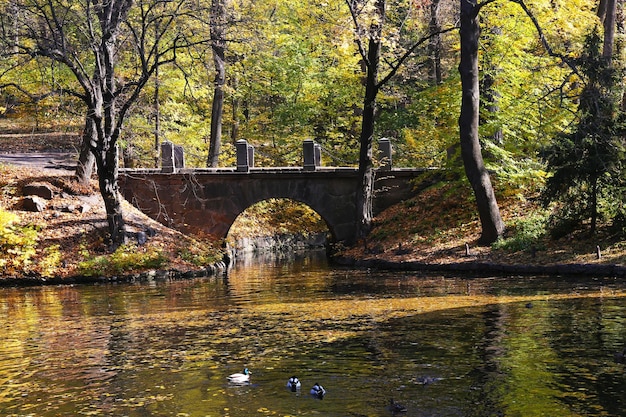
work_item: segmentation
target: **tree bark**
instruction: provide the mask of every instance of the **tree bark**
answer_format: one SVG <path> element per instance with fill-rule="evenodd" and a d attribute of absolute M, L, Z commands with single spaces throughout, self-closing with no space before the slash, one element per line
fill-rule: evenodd
<path fill-rule="evenodd" d="M 232 124 L 230 136 L 230 139 L 233 144 L 239 139 L 239 130 L 240 126 L 239 117 L 239 110 L 240 104 L 239 98 L 233 95 L 232 102 Z M 236 76 L 231 78 L 231 85 L 234 91 L 236 91 L 238 87 L 238 82 Z"/>
<path fill-rule="evenodd" d="M 219 157 L 221 150 L 224 96 L 225 74 L 225 52 L 226 46 L 225 35 L 226 13 L 227 0 L 212 0 L 211 15 L 211 45 L 215 70 L 214 89 L 214 93 L 211 116 L 211 128 L 209 150 L 207 161 L 207 167 L 217 167 L 219 163 Z"/>
<path fill-rule="evenodd" d="M 617 4 L 617 0 L 604 0 L 605 4 L 603 14 L 599 17 L 603 20 L 604 34 L 603 57 L 610 61 L 612 59 L 615 41 L 616 23 Z"/>
<path fill-rule="evenodd" d="M 461 153 L 466 174 L 474 192 L 482 230 L 478 243 L 487 245 L 493 243 L 503 234 L 505 226 L 501 217 L 490 178 L 482 157 L 478 134 L 480 101 L 479 94 L 478 47 L 480 32 L 478 16 L 480 6 L 466 0 L 460 0 L 460 31 L 461 53 L 459 69 L 462 85 L 462 100 L 459 121 Z"/>
<path fill-rule="evenodd" d="M 153 104 L 154 118 L 154 167 L 159 169 L 160 163 L 160 157 L 161 135 L 160 92 L 160 85 L 159 70 L 158 66 L 155 70 L 154 81 L 154 94 L 153 98 L 154 102 Z"/>
<path fill-rule="evenodd" d="M 376 113 L 376 99 L 379 89 L 378 78 L 381 44 L 381 35 L 385 17 L 385 0 L 377 0 L 375 5 L 378 21 L 370 26 L 366 65 L 367 70 L 366 79 L 366 84 L 360 141 L 359 164 L 359 171 L 360 184 L 356 194 L 357 224 L 357 231 L 356 240 L 364 239 L 371 230 L 374 186 L 374 171 L 372 155 L 372 145 Z"/>
<path fill-rule="evenodd" d="M 443 81 L 441 62 L 442 42 L 442 38 L 441 33 L 431 37 L 429 45 L 430 65 L 430 69 L 431 77 L 435 85 L 440 85 Z M 439 12 L 440 0 L 432 0 L 430 13 L 431 12 L 429 28 L 430 33 L 437 33 L 441 32 L 441 25 L 439 19 Z"/>
<path fill-rule="evenodd" d="M 95 156 L 92 151 L 95 146 L 96 137 L 95 124 L 91 117 L 87 116 L 85 120 L 85 124 L 81 141 L 81 147 L 78 161 L 75 172 L 75 175 L 79 183 L 84 184 L 88 184 L 91 178 L 95 164 Z"/>
<path fill-rule="evenodd" d="M 112 252 L 126 242 L 126 230 L 123 218 L 122 201 L 118 183 L 119 171 L 119 164 L 118 159 L 119 149 L 115 138 L 108 137 L 103 140 L 104 144 L 109 144 L 111 148 L 106 147 L 95 152 L 95 158 L 98 171 L 99 189 L 105 205 L 109 235 L 109 247 Z"/>

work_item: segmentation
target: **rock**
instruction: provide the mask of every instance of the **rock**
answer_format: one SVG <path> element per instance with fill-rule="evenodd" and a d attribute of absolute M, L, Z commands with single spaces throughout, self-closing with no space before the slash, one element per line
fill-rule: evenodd
<path fill-rule="evenodd" d="M 41 212 L 45 210 L 46 206 L 46 202 L 41 198 L 37 196 L 33 195 L 29 195 L 23 199 L 22 204 L 23 202 L 23 209 L 26 211 L 37 212 Z"/>
<path fill-rule="evenodd" d="M 143 245 L 147 242 L 147 238 L 148 240 L 146 233 L 142 231 L 141 231 L 137 233 L 137 241 L 138 245 L 142 246 Z"/>
<path fill-rule="evenodd" d="M 35 196 L 50 200 L 53 198 L 53 190 L 51 185 L 46 183 L 31 183 L 24 186 L 22 191 L 24 196 Z"/>

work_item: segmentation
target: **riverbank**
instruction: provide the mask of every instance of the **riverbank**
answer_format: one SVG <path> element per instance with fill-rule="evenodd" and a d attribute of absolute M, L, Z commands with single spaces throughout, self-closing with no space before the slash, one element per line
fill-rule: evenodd
<path fill-rule="evenodd" d="M 73 181 L 71 172 L 0 164 L 0 208 L 16 217 L 12 228 L 18 236 L 21 230 L 32 230 L 35 235 L 32 245 L 25 244 L 22 248 L 10 248 L 10 259 L 4 261 L 0 285 L 70 284 L 181 279 L 218 273 L 228 267 L 223 261 L 222 243 L 205 238 L 186 236 L 151 220 L 125 201 L 124 208 L 129 240 L 124 249 L 109 255 L 105 247 L 106 214 L 95 183 L 83 188 Z M 476 245 L 480 228 L 465 197 L 442 190 L 430 190 L 412 200 L 400 204 L 376 217 L 370 238 L 351 248 L 335 247 L 333 261 L 340 265 L 364 268 L 423 271 L 445 271 L 475 275 L 582 275 L 624 278 L 626 274 L 626 242 L 605 228 L 593 238 L 586 238 L 582 230 L 559 239 L 541 238 L 519 242 L 515 245 L 483 247 Z M 502 214 L 509 226 L 508 239 L 516 237 L 521 219 L 531 217 L 536 209 L 532 203 L 503 199 Z M 50 199 L 44 199 L 41 211 L 25 211 L 25 187 L 33 184 L 42 185 L 50 189 Z"/>
<path fill-rule="evenodd" d="M 204 237 L 191 237 L 166 227 L 144 215 L 127 202 L 123 203 L 128 243 L 113 254 L 107 252 L 106 241 L 107 226 L 105 208 L 95 182 L 85 187 L 74 182 L 72 172 L 61 169 L 43 169 L 35 167 L 0 164 L 0 244 L 3 250 L 0 256 L 0 285 L 72 284 L 83 283 L 164 280 L 210 275 L 225 269 L 224 254 L 220 243 Z"/>
<path fill-rule="evenodd" d="M 551 236 L 544 225 L 549 214 L 533 199 L 526 199 L 518 195 L 499 196 L 500 211 L 507 228 L 504 238 L 492 246 L 481 246 L 477 244 L 480 234 L 480 223 L 474 208 L 471 191 L 458 185 L 453 188 L 445 185 L 426 190 L 412 200 L 401 203 L 382 213 L 374 221 L 372 231 L 368 239 L 353 247 L 341 249 L 335 259 L 338 264 L 360 267 L 399 270 L 445 271 L 479 275 L 582 275 L 626 278 L 626 238 L 622 232 L 604 223 L 594 236 L 590 235 L 587 228 L 573 229 L 559 237 Z"/>

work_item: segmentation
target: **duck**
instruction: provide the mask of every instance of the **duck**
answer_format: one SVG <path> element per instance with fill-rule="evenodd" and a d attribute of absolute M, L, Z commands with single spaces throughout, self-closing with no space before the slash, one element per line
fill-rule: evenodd
<path fill-rule="evenodd" d="M 616 352 L 614 355 L 615 362 L 618 363 L 626 363 L 626 347 L 619 352 Z"/>
<path fill-rule="evenodd" d="M 420 376 L 416 378 L 416 383 L 423 385 L 427 385 L 440 381 L 442 378 L 435 377 L 429 376 Z"/>
<path fill-rule="evenodd" d="M 296 376 L 291 376 L 287 382 L 287 388 L 291 390 L 293 392 L 299 391 L 301 387 L 301 383 L 299 380 Z"/>
<path fill-rule="evenodd" d="M 326 391 L 320 384 L 316 382 L 312 388 L 311 387 L 310 394 L 313 396 L 319 399 L 323 399 L 326 393 Z"/>
<path fill-rule="evenodd" d="M 407 412 L 407 408 L 402 404 L 401 403 L 395 402 L 393 398 L 391 398 L 390 401 L 390 407 L 389 405 L 390 410 L 393 414 L 398 413 L 402 413 Z"/>
<path fill-rule="evenodd" d="M 229 382 L 237 384 L 241 384 L 249 382 L 251 373 L 248 368 L 244 368 L 243 373 L 235 373 L 228 376 L 227 378 Z"/>

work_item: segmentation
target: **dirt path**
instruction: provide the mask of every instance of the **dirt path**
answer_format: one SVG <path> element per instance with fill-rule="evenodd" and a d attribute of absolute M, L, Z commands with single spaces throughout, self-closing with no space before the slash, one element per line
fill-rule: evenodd
<path fill-rule="evenodd" d="M 0 153 L 0 164 L 7 164 L 22 167 L 30 167 L 49 170 L 74 171 L 76 164 L 77 156 L 75 153 L 63 152 L 39 152 L 35 153 Z"/>

